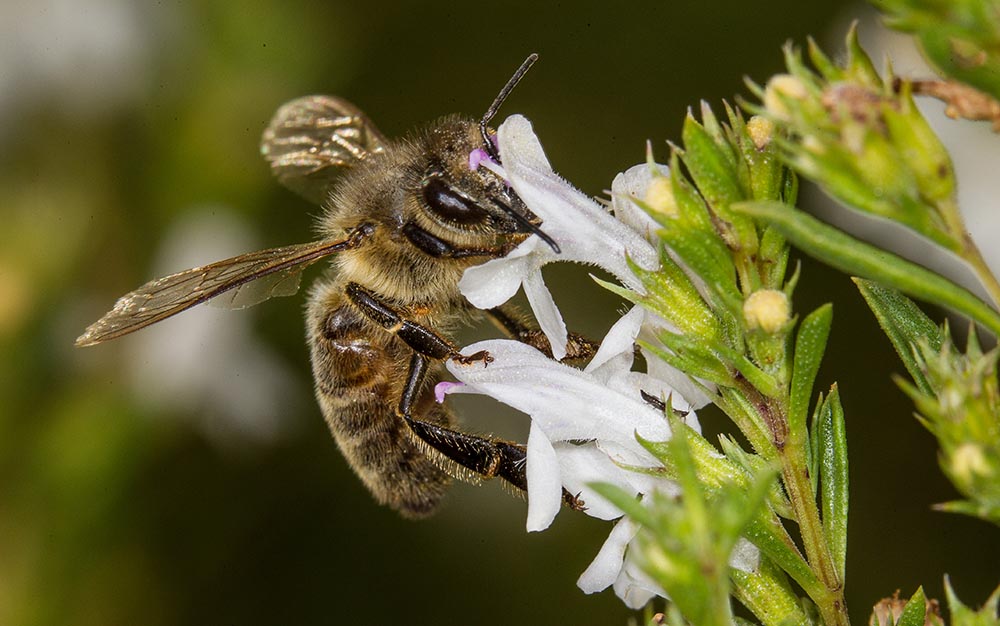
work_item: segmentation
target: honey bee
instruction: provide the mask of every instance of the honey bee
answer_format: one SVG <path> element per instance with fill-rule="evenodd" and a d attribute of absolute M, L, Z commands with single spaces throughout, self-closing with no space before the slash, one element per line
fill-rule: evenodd
<path fill-rule="evenodd" d="M 526 490 L 524 445 L 460 431 L 448 407 L 434 401 L 432 389 L 444 374 L 444 361 L 490 363 L 490 354 L 462 355 L 447 335 L 458 325 L 484 313 L 510 336 L 551 354 L 545 335 L 509 304 L 483 313 L 465 302 L 457 285 L 466 268 L 506 254 L 533 233 L 558 252 L 558 245 L 542 230 L 540 221 L 503 180 L 484 168 L 470 169 L 470 154 L 479 148 L 500 162 L 489 121 L 538 55 L 527 57 L 479 121 L 459 116 L 446 116 L 402 140 L 388 141 L 357 107 L 335 96 L 307 96 L 281 105 L 262 135 L 261 152 L 279 182 L 324 208 L 318 241 L 249 253 L 151 281 L 119 299 L 111 311 L 84 331 L 75 344 L 86 347 L 131 333 L 215 297 L 237 308 L 297 291 L 300 271 L 318 260 L 331 256 L 332 268 L 311 290 L 306 318 L 316 396 L 328 426 L 344 456 L 377 501 L 412 519 L 434 512 L 453 476 L 473 482 L 498 477 L 517 490 Z M 567 359 L 586 359 L 593 355 L 597 345 L 571 333 Z M 564 492 L 566 504 L 581 509 L 583 502 Z"/>

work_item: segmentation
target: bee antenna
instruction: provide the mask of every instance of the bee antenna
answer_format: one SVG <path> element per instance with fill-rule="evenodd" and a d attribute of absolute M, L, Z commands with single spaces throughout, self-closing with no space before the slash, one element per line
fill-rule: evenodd
<path fill-rule="evenodd" d="M 478 124 L 485 146 L 486 151 L 495 161 L 500 162 L 499 153 L 488 132 L 487 125 L 496 114 L 498 110 L 513 89 L 528 71 L 538 58 L 538 53 L 531 53 L 524 61 L 511 77 L 496 97 Z"/>

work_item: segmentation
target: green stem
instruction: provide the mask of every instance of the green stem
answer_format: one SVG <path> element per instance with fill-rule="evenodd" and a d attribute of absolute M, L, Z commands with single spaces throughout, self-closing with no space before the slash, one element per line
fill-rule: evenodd
<path fill-rule="evenodd" d="M 827 626 L 849 626 L 843 591 L 843 585 L 838 575 L 832 554 L 827 543 L 814 492 L 805 461 L 806 453 L 803 440 L 793 437 L 787 440 L 784 446 L 779 446 L 779 457 L 781 461 L 783 481 L 798 523 L 807 560 L 825 587 L 826 593 L 821 597 L 812 596 Z"/>
<path fill-rule="evenodd" d="M 946 278 L 889 252 L 863 242 L 790 206 L 774 202 L 734 203 L 733 209 L 765 220 L 774 226 L 802 251 L 846 273 L 877 281 L 918 299 L 948 307 L 978 322 L 996 336 L 1000 336 L 1000 313 L 975 295 Z"/>

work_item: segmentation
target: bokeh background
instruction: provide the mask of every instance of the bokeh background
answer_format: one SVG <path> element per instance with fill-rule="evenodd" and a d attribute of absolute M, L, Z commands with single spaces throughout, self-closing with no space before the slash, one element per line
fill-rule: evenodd
<path fill-rule="evenodd" d="M 745 94 L 744 75 L 763 81 L 781 68 L 780 44 L 813 35 L 837 49 L 848 18 L 866 9 L 835 2 L 541 2 L 465 3 L 305 1 L 2 0 L 0 15 L 0 625 L 411 623 L 420 624 L 625 624 L 630 614 L 610 592 L 585 597 L 574 584 L 609 532 L 608 524 L 564 512 L 547 533 L 524 533 L 525 505 L 496 487 L 457 486 L 436 518 L 413 524 L 374 504 L 340 456 L 313 401 L 299 296 L 236 312 L 202 307 L 137 335 L 87 350 L 74 349 L 73 339 L 123 294 L 152 277 L 253 249 L 309 240 L 317 210 L 275 184 L 257 152 L 259 134 L 277 105 L 306 93 L 336 93 L 355 101 L 391 137 L 451 111 L 479 115 L 528 51 L 542 58 L 503 109 L 530 116 L 557 170 L 590 194 L 601 194 L 615 173 L 643 159 L 647 138 L 664 158 L 689 106 Z M 1000 577 L 1000 542 L 994 529 L 974 520 L 930 512 L 930 504 L 956 497 L 936 468 L 933 441 L 910 416 L 911 406 L 888 380 L 900 366 L 847 279 L 806 260 L 796 305 L 801 313 L 829 300 L 837 303 L 834 334 L 820 383 L 839 382 L 848 418 L 853 476 L 848 597 L 857 624 L 879 597 L 925 584 L 930 595 L 941 597 L 941 573 L 948 572 L 966 601 L 981 602 Z M 546 276 L 573 328 L 601 337 L 622 304 L 590 282 L 583 268 L 552 267 Z M 468 428 L 523 438 L 527 419 L 483 401 L 460 405 Z"/>

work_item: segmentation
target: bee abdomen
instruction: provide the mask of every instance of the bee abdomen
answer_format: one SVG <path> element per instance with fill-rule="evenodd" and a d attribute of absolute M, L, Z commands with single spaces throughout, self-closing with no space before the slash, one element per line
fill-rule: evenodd
<path fill-rule="evenodd" d="M 408 517 L 423 517 L 432 513 L 443 496 L 451 479 L 422 449 L 409 427 L 396 411 L 406 373 L 405 356 L 393 337 L 378 334 L 331 284 L 318 291 L 310 304 L 309 331 L 317 399 L 333 436 L 349 464 L 378 502 L 389 506 Z M 450 421 L 447 413 L 436 406 L 424 404 L 424 418 L 446 426 Z"/>

